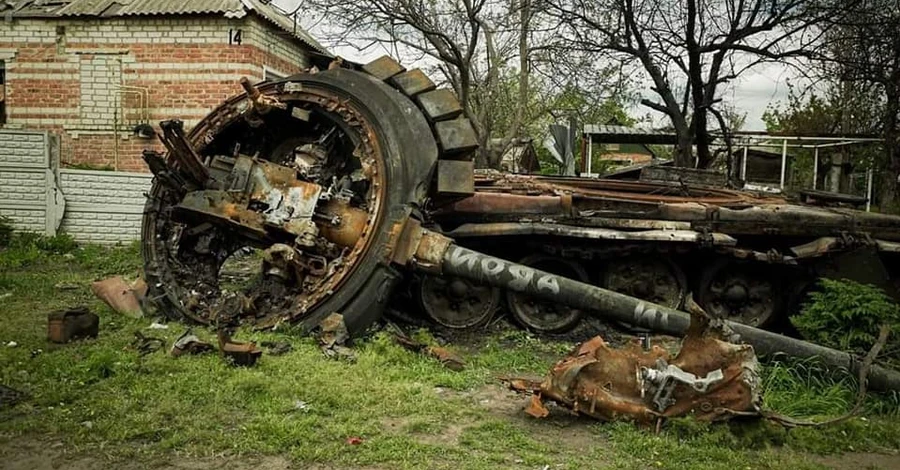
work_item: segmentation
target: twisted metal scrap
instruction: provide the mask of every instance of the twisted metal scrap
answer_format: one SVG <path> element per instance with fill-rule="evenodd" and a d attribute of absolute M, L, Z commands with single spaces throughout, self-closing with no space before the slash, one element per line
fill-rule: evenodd
<path fill-rule="evenodd" d="M 661 418 L 691 415 L 701 420 L 712 421 L 731 418 L 735 410 L 756 413 L 760 405 L 758 360 L 751 346 L 729 342 L 733 334 L 722 322 L 711 320 L 693 302 L 689 301 L 692 318 L 691 327 L 683 340 L 681 349 L 674 358 L 657 344 L 645 351 L 635 342 L 618 349 L 611 348 L 601 337 L 597 336 L 579 346 L 574 353 L 555 364 L 546 379 L 540 384 L 526 409 L 527 414 L 537 417 L 546 417 L 550 412 L 544 405 L 544 400 L 551 400 L 577 413 L 606 421 L 626 419 L 649 424 Z M 661 360 L 701 379 L 721 370 L 723 377 L 701 390 L 684 383 L 672 383 L 671 399 L 662 411 L 654 402 L 652 393 L 648 393 L 648 384 L 640 371 L 654 368 Z"/>

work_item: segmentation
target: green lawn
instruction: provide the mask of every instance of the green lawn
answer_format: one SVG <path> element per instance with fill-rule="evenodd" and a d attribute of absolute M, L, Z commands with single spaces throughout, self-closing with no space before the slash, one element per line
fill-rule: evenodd
<path fill-rule="evenodd" d="M 869 397 L 866 416 L 829 428 L 785 430 L 777 426 L 759 422 L 706 426 L 685 419 L 668 424 L 660 436 L 626 423 L 599 423 L 552 408 L 551 418 L 536 421 L 521 412 L 525 399 L 505 391 L 496 377 L 506 374 L 542 375 L 572 344 L 533 337 L 511 328 L 494 328 L 481 340 L 452 344 L 468 362 L 463 372 L 448 371 L 434 360 L 400 349 L 382 332 L 354 344 L 358 359 L 354 364 L 325 358 L 312 340 L 283 332 L 238 332 L 236 340 L 287 340 L 294 346 L 290 354 L 263 357 L 256 368 L 242 369 L 228 366 L 215 355 L 173 358 L 161 351 L 141 357 L 130 347 L 135 331 L 172 341 L 185 330 L 183 325 L 171 323 L 168 330 L 148 330 L 151 319 L 132 320 L 114 313 L 92 297 L 88 283 L 116 273 L 133 278 L 140 274 L 136 247 L 111 249 L 25 242 L 0 253 L 0 383 L 29 393 L 28 399 L 11 409 L 0 410 L 0 461 L 25 466 L 23 453 L 53 445 L 66 450 L 64 459 L 86 459 L 96 465 L 126 463 L 139 468 L 179 459 L 196 459 L 205 466 L 227 461 L 275 457 L 298 467 L 341 468 L 818 468 L 822 465 L 900 467 L 900 414 L 897 396 Z M 775 409 L 799 417 L 834 416 L 853 406 L 854 380 L 838 372 L 824 372 L 813 364 L 770 363 L 766 369 L 766 402 Z M 46 314 L 52 310 L 86 304 L 102 318 L 99 339 L 66 345 L 50 345 L 46 340 Z M 210 331 L 199 329 L 195 333 L 212 341 Z M 347 443 L 358 436 L 360 444 Z"/>

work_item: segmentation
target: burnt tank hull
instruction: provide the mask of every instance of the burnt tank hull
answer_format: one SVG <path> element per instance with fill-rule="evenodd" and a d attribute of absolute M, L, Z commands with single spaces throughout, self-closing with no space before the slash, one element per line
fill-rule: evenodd
<path fill-rule="evenodd" d="M 678 309 L 690 294 L 707 311 L 728 319 L 758 327 L 781 330 L 789 326 L 787 318 L 799 308 L 819 277 L 846 278 L 877 285 L 896 297 L 900 221 L 898 217 L 843 208 L 803 205 L 782 198 L 728 189 L 654 181 L 630 181 L 505 174 L 481 170 L 475 174 L 475 195 L 435 209 L 432 214 L 435 228 L 464 246 L 526 264 L 536 258 L 552 271 L 553 267 L 588 283 Z M 537 331 L 560 331 L 578 325 L 578 314 L 572 314 L 564 326 L 558 315 L 543 319 L 547 305 L 534 306 L 517 294 L 502 294 L 495 308 L 507 311 L 522 325 Z M 482 302 L 493 301 L 482 295 Z"/>
<path fill-rule="evenodd" d="M 713 315 L 756 327 L 779 328 L 820 276 L 849 278 L 878 285 L 895 295 L 900 241 L 900 217 L 792 203 L 784 199 L 719 188 L 676 183 L 531 176 L 473 171 L 477 140 L 463 109 L 450 90 L 438 88 L 419 70 L 408 70 L 386 56 L 363 66 L 336 59 L 282 81 L 255 86 L 243 79 L 244 93 L 229 99 L 187 133 L 177 119 L 161 123 L 167 153 L 146 152 L 144 156 L 156 177 L 145 208 L 142 245 L 151 304 L 161 313 L 174 319 L 216 325 L 250 322 L 266 328 L 289 322 L 311 330 L 326 316 L 339 311 L 354 334 L 378 319 L 405 277 L 417 276 L 411 292 L 425 317 L 450 328 L 479 328 L 500 311 L 508 311 L 523 327 L 540 332 L 561 332 L 579 325 L 585 306 L 537 298 L 465 278 L 426 273 L 405 263 L 414 240 L 404 239 L 404 227 L 412 220 L 455 241 L 458 245 L 677 311 L 690 295 Z M 256 249 L 251 282 L 234 287 L 224 275 L 230 262 Z"/>

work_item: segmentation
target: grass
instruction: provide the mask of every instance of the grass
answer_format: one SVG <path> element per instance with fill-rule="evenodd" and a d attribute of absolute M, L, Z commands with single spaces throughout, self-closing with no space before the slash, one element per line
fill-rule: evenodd
<path fill-rule="evenodd" d="M 501 374 L 543 374 L 572 344 L 541 339 L 517 330 L 495 331 L 475 347 L 469 344 L 456 345 L 468 362 L 463 372 L 448 371 L 435 360 L 403 350 L 383 332 L 356 343 L 357 362 L 351 363 L 324 358 L 313 340 L 285 332 L 238 332 L 237 340 L 288 341 L 294 349 L 283 356 L 264 355 L 256 368 L 232 368 L 214 355 L 172 358 L 160 351 L 141 357 L 131 346 L 135 330 L 172 342 L 186 327 L 172 322 L 167 330 L 148 330 L 151 319 L 130 319 L 114 313 L 90 295 L 89 282 L 114 274 L 134 278 L 141 272 L 137 247 L 77 247 L 63 240 L 17 239 L 0 257 L 0 383 L 28 392 L 30 398 L 13 408 L 0 411 L 0 448 L 24 440 L 60 439 L 66 446 L 92 455 L 101 449 L 105 459 L 149 462 L 175 455 L 182 457 L 281 455 L 298 465 L 332 465 L 338 468 L 599 468 L 818 468 L 811 456 L 846 451 L 897 451 L 900 447 L 900 424 L 897 397 L 870 397 L 866 417 L 827 428 L 786 430 L 764 422 L 707 425 L 686 419 L 670 421 L 660 436 L 626 423 L 602 423 L 566 416 L 560 409 L 543 422 L 525 417 L 521 409 L 523 399 L 507 393 L 496 384 Z M 768 406 L 796 417 L 836 416 L 852 407 L 856 386 L 846 373 L 823 371 L 813 363 L 773 361 L 765 369 L 764 385 Z M 52 310 L 86 304 L 102 318 L 100 338 L 61 346 L 46 343 L 46 314 Z M 210 331 L 199 329 L 194 332 L 211 341 Z M 349 438 L 361 438 L 359 445 L 348 444 Z M 429 339 L 427 331 L 415 335 Z"/>

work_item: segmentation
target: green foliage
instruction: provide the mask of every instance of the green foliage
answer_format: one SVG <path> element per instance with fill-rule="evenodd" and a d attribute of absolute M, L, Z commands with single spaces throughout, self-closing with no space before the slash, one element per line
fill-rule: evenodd
<path fill-rule="evenodd" d="M 810 293 L 810 301 L 804 305 L 800 314 L 792 317 L 791 321 L 807 339 L 826 346 L 859 354 L 863 354 L 869 350 L 876 340 L 880 326 L 884 324 L 891 325 L 893 332 L 900 332 L 900 308 L 878 288 L 848 280 L 837 280 L 822 279 L 819 284 L 821 289 Z"/>
<path fill-rule="evenodd" d="M 69 254 L 76 249 L 77 245 L 73 238 L 66 234 L 61 234 L 54 237 L 49 237 L 31 232 L 14 232 L 4 250 L 0 251 L 0 268 L 12 268 L 24 266 L 59 255 Z"/>
<path fill-rule="evenodd" d="M 13 230 L 12 223 L 10 219 L 4 216 L 0 215 L 0 248 L 4 248 L 9 245 L 13 234 Z"/>
<path fill-rule="evenodd" d="M 11 248 L 23 248 L 32 246 L 41 251 L 52 254 L 63 254 L 70 253 L 77 248 L 77 244 L 72 236 L 63 233 L 50 237 L 29 232 L 23 232 L 16 235 L 15 240 L 11 244 Z"/>
<path fill-rule="evenodd" d="M 824 85 L 824 91 L 817 94 L 806 89 L 799 91 L 789 83 L 789 93 L 787 102 L 770 105 L 761 117 L 769 132 L 793 135 L 840 134 L 875 134 L 879 130 L 882 105 L 880 98 L 871 89 L 843 86 L 837 82 L 829 82 Z M 863 171 L 873 165 L 879 167 L 886 163 L 882 147 L 875 145 L 854 145 L 820 149 L 820 166 L 838 152 L 847 155 L 854 166 L 854 171 Z M 789 153 L 793 158 L 791 165 L 790 188 L 813 188 L 812 179 L 814 159 L 814 151 L 810 149 L 790 149 Z M 819 171 L 820 179 L 825 175 L 825 171 Z M 861 195 L 861 190 L 854 193 Z"/>
<path fill-rule="evenodd" d="M 819 361 L 813 359 L 799 360 L 779 356 L 770 361 L 764 369 L 762 384 L 762 393 L 766 407 L 784 415 L 801 418 L 839 415 L 846 412 L 853 406 L 855 399 L 855 381 L 847 371 L 835 371 L 821 365 Z"/>
<path fill-rule="evenodd" d="M 0 269 L 14 269 L 32 266 L 43 266 L 47 267 L 74 264 L 88 267 L 105 275 L 132 273 L 136 274 L 140 268 L 139 243 L 135 242 L 125 246 L 105 247 L 97 245 L 88 245 L 80 247 L 70 235 L 64 233 L 53 237 L 27 232 L 17 232 L 12 234 L 9 243 L 0 253 Z M 0 275 L 0 287 L 2 287 L 4 277 Z"/>

